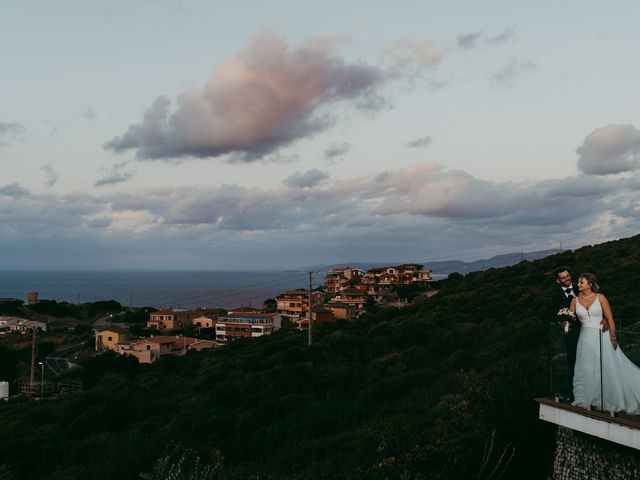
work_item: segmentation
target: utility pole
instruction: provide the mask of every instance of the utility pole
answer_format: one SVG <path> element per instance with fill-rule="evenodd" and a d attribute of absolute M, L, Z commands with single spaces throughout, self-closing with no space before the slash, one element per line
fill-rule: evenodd
<path fill-rule="evenodd" d="M 311 346 L 312 344 L 312 278 L 313 272 L 309 270 L 308 274 L 309 278 L 309 286 L 308 309 L 308 345 Z"/>
<path fill-rule="evenodd" d="M 563 244 L 564 243 L 560 242 L 560 253 L 563 253 Z"/>
<path fill-rule="evenodd" d="M 37 330 L 34 326 L 32 337 L 32 352 L 31 357 L 30 380 L 30 387 L 29 396 L 33 396 L 33 391 L 35 376 L 35 370 L 36 348 L 36 334 Z"/>

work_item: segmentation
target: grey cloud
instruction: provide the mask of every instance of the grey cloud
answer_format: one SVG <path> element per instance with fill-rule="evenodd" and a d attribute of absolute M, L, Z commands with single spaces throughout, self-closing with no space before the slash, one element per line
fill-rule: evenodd
<path fill-rule="evenodd" d="M 287 228 L 301 228 L 300 222 L 315 221 L 317 226 L 331 221 L 341 225 L 357 220 L 362 224 L 377 216 L 392 217 L 405 215 L 428 218 L 443 218 L 462 223 L 483 221 L 497 225 L 546 226 L 565 225 L 574 219 L 576 212 L 595 217 L 612 208 L 601 199 L 606 196 L 640 195 L 635 193 L 638 182 L 611 182 L 595 178 L 580 192 L 580 178 L 524 183 L 495 183 L 477 179 L 464 172 L 443 170 L 433 165 L 420 165 L 376 175 L 338 182 L 322 189 L 314 188 L 313 181 L 305 183 L 303 174 L 296 178 L 297 184 L 307 188 L 291 191 L 246 189 L 236 186 L 227 186 L 212 190 L 190 190 L 147 192 L 114 201 L 113 209 L 122 208 L 149 210 L 162 221 L 175 224 L 208 224 L 226 228 L 253 230 Z M 342 219 L 337 212 L 344 212 Z"/>
<path fill-rule="evenodd" d="M 314 184 L 312 177 L 305 188 L 278 188 L 269 190 L 239 186 L 160 188 L 129 193 L 56 195 L 28 194 L 14 184 L 0 187 L 0 234 L 11 252 L 17 255 L 20 242 L 37 252 L 45 246 L 53 244 L 61 248 L 60 261 L 72 258 L 71 253 L 92 247 L 110 267 L 127 258 L 129 267 L 153 265 L 160 257 L 167 268 L 184 267 L 188 255 L 194 268 L 206 264 L 220 268 L 265 266 L 287 268 L 316 262 L 327 263 L 335 258 L 389 261 L 393 253 L 401 252 L 405 260 L 419 260 L 449 253 L 458 255 L 466 249 L 491 247 L 502 253 L 512 244 L 519 247 L 572 236 L 579 240 L 592 242 L 594 238 L 612 238 L 640 228 L 640 174 L 631 172 L 624 178 L 580 175 L 554 180 L 502 183 L 484 181 L 464 172 L 447 170 L 436 165 L 420 164 L 332 183 Z M 137 219 L 135 224 L 121 224 L 122 220 Z M 30 258 L 23 249 L 22 260 Z"/>
<path fill-rule="evenodd" d="M 22 141 L 26 132 L 26 130 L 24 126 L 18 123 L 0 122 L 0 146 L 9 144 L 15 141 Z"/>
<path fill-rule="evenodd" d="M 126 181 L 132 178 L 134 174 L 130 171 L 127 171 L 128 162 L 126 161 L 124 162 L 116 163 L 109 168 L 100 179 L 97 180 L 94 184 L 95 187 L 118 184 Z"/>
<path fill-rule="evenodd" d="M 509 89 L 513 87 L 515 83 L 515 81 L 523 75 L 533 72 L 537 69 L 537 65 L 528 60 L 520 60 L 516 58 L 512 58 L 507 65 L 504 66 L 497 70 L 491 77 L 492 82 L 497 86 L 504 89 Z"/>
<path fill-rule="evenodd" d="M 79 228 L 94 216 L 107 208 L 108 204 L 98 198 L 84 194 L 55 195 L 51 194 L 44 195 L 30 194 L 25 194 L 18 189 L 18 195 L 4 196 L 0 195 L 0 232 L 5 232 L 9 229 L 13 229 L 21 233 L 24 237 L 39 236 L 46 232 L 52 235 L 74 235 L 73 229 Z"/>
<path fill-rule="evenodd" d="M 17 183 L 13 182 L 15 183 L 5 185 L 0 188 L 0 196 L 15 197 L 22 197 L 30 195 L 30 192 L 26 189 L 22 187 Z"/>
<path fill-rule="evenodd" d="M 433 140 L 430 136 L 426 135 L 426 136 L 416 139 L 407 143 L 407 146 L 411 148 L 416 148 L 425 147 L 431 144 Z"/>
<path fill-rule="evenodd" d="M 378 108 L 380 95 L 375 91 L 385 82 L 385 73 L 378 68 L 359 63 L 348 63 L 333 52 L 331 42 L 324 41 L 312 42 L 294 49 L 273 35 L 264 35 L 257 38 L 244 50 L 220 66 L 204 87 L 187 90 L 177 97 L 175 112 L 169 113 L 170 100 L 160 96 L 144 115 L 141 123 L 130 126 L 126 133 L 107 142 L 104 147 L 117 153 L 135 148 L 137 159 L 160 159 L 190 157 L 215 157 L 229 154 L 248 162 L 256 160 L 298 140 L 324 131 L 332 124 L 333 118 L 325 108 L 340 101 L 367 109 Z"/>
<path fill-rule="evenodd" d="M 311 169 L 304 173 L 297 172 L 283 180 L 284 185 L 295 188 L 308 188 L 313 187 L 325 180 L 329 179 L 329 173 L 315 169 Z"/>
<path fill-rule="evenodd" d="M 429 78 L 426 80 L 428 89 L 432 92 L 434 92 L 442 89 L 450 85 L 451 81 L 444 79 L 433 78 Z"/>
<path fill-rule="evenodd" d="M 59 178 L 59 172 L 53 167 L 52 162 L 41 166 L 41 170 L 45 173 L 45 178 L 46 176 L 45 182 L 47 186 L 54 186 L 57 182 Z"/>
<path fill-rule="evenodd" d="M 325 150 L 324 155 L 325 160 L 332 162 L 342 158 L 344 155 L 350 151 L 351 147 L 349 143 L 344 142 L 337 144 L 332 144 Z"/>
<path fill-rule="evenodd" d="M 578 147 L 576 151 L 579 155 L 578 168 L 587 175 L 602 175 L 615 174 L 640 169 L 640 131 L 630 124 L 626 125 L 617 125 L 609 125 L 595 130 L 586 137 L 582 145 Z"/>
<path fill-rule="evenodd" d="M 264 157 L 254 156 L 250 156 L 240 153 L 235 153 L 230 155 L 226 162 L 230 164 L 245 163 L 251 161 L 261 159 L 265 163 L 273 163 L 286 164 L 295 163 L 300 161 L 300 155 L 293 153 L 283 153 L 278 151 Z"/>
<path fill-rule="evenodd" d="M 164 131 L 167 121 L 171 101 L 165 96 L 159 96 L 155 100 L 150 108 L 144 112 L 142 122 L 138 124 L 130 126 L 128 131 L 120 137 L 115 138 L 106 143 L 104 147 L 119 153 L 131 148 L 157 149 L 159 154 L 165 148 L 169 148 L 169 145 L 165 146 L 163 145 L 166 140 Z M 145 158 L 153 158 L 151 151 Z"/>
<path fill-rule="evenodd" d="M 86 221 L 86 225 L 92 228 L 101 229 L 103 229 L 109 227 L 112 223 L 111 219 L 107 217 L 103 217 L 95 219 Z"/>
<path fill-rule="evenodd" d="M 95 120 L 97 117 L 96 113 L 94 112 L 92 108 L 88 108 L 83 114 L 83 117 L 88 120 L 91 121 Z"/>
<path fill-rule="evenodd" d="M 511 27 L 506 29 L 498 35 L 494 37 L 492 37 L 487 40 L 490 44 L 494 45 L 498 45 L 506 42 L 512 39 L 515 31 L 515 27 Z"/>
<path fill-rule="evenodd" d="M 481 30 L 480 32 L 473 32 L 471 33 L 458 35 L 457 40 L 457 44 L 459 48 L 466 49 L 471 49 L 475 48 L 477 40 L 479 39 L 482 34 Z"/>

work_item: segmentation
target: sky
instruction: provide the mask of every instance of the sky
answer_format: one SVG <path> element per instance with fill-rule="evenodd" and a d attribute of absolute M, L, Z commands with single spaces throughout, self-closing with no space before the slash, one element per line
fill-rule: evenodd
<path fill-rule="evenodd" d="M 502 253 L 576 247 L 633 235 L 640 230 L 640 112 L 638 105 L 640 4 L 633 1 L 486 1 L 304 1 L 236 2 L 136 0 L 101 2 L 3 1 L 0 29 L 2 64 L 0 88 L 0 269 L 192 269 L 215 270 L 292 269 L 308 265 L 359 262 L 424 262 L 448 259 L 474 260 Z"/>

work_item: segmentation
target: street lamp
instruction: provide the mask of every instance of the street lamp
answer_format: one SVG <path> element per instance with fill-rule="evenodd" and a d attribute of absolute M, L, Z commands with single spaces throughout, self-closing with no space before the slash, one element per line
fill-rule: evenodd
<path fill-rule="evenodd" d="M 41 398 L 44 398 L 44 362 L 38 362 L 38 363 L 41 367 Z"/>

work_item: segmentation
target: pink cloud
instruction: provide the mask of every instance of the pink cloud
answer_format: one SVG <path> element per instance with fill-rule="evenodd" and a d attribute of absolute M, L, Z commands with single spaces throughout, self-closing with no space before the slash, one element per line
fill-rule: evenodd
<path fill-rule="evenodd" d="M 135 149 L 137 158 L 148 159 L 191 157 L 214 157 L 232 153 L 235 159 L 250 161 L 260 158 L 300 139 L 311 136 L 328 128 L 334 119 L 322 108 L 343 100 L 361 108 L 378 108 L 381 103 L 376 90 L 383 82 L 385 76 L 381 70 L 364 64 L 348 63 L 332 51 L 332 43 L 324 39 L 295 48 L 288 45 L 281 39 L 271 34 L 265 34 L 254 39 L 248 47 L 222 64 L 203 87 L 195 87 L 180 94 L 177 99 L 175 112 L 169 113 L 170 101 L 164 97 L 159 97 L 144 115 L 142 122 L 130 126 L 128 131 L 106 143 L 105 148 L 118 152 Z"/>

